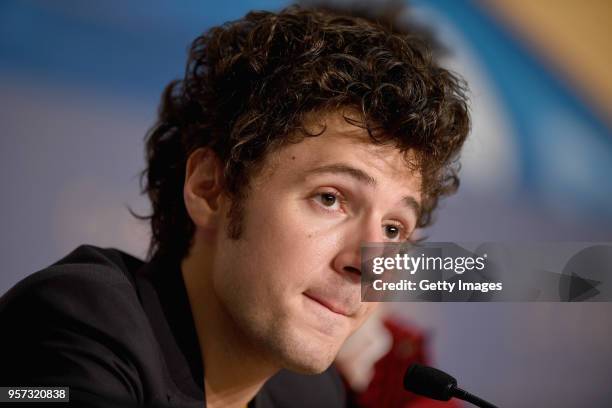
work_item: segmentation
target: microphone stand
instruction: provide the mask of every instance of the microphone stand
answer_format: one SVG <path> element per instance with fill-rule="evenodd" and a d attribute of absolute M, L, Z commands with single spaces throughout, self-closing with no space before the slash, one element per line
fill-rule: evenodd
<path fill-rule="evenodd" d="M 496 406 L 456 386 L 452 391 L 454 397 L 471 403 L 475 405 L 480 408 L 497 408 Z"/>

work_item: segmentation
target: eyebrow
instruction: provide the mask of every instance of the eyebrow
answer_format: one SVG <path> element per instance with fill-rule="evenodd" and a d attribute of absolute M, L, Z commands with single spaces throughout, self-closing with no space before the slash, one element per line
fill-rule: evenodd
<path fill-rule="evenodd" d="M 367 184 L 373 187 L 377 184 L 376 180 L 365 172 L 361 170 L 345 164 L 332 164 L 318 167 L 317 167 L 308 171 L 308 173 L 313 174 L 329 173 L 338 174 L 342 174 L 350 177 L 355 179 L 360 182 Z"/>
<path fill-rule="evenodd" d="M 307 172 L 309 174 L 320 174 L 325 173 L 340 174 L 348 176 L 360 182 L 368 185 L 374 187 L 377 185 L 377 180 L 362 170 L 353 167 L 345 164 L 337 163 L 339 164 L 333 164 L 317 167 L 312 169 Z M 402 200 L 405 206 L 413 210 L 418 217 L 421 213 L 421 206 L 413 196 L 405 196 Z"/>

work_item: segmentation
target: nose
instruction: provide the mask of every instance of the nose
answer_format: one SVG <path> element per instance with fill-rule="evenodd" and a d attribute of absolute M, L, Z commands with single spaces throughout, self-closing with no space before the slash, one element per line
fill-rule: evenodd
<path fill-rule="evenodd" d="M 354 282 L 359 283 L 362 271 L 361 262 L 361 245 L 365 243 L 378 242 L 382 242 L 382 237 L 380 223 L 370 221 L 357 224 L 354 228 L 348 231 L 339 246 L 338 251 L 333 261 L 333 266 L 334 270 Z"/>

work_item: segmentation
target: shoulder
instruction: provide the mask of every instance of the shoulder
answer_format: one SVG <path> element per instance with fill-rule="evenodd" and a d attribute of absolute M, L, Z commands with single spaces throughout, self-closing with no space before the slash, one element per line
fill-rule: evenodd
<path fill-rule="evenodd" d="M 122 395 L 137 399 L 142 391 L 138 378 L 138 357 L 144 354 L 143 346 L 150 331 L 146 317 L 131 279 L 132 274 L 143 262 L 119 251 L 84 245 L 79 247 L 58 262 L 23 279 L 0 298 L 0 354 L 6 366 L 0 379 L 25 385 L 34 383 L 44 385 L 62 384 L 99 395 Z"/>
<path fill-rule="evenodd" d="M 31 319 L 41 320 L 41 306 L 49 314 L 54 311 L 58 313 L 47 317 L 70 317 L 74 319 L 82 318 L 92 322 L 111 318 L 113 313 L 118 311 L 127 312 L 131 309 L 139 309 L 139 299 L 131 277 L 134 271 L 142 261 L 114 249 L 103 249 L 88 245 L 82 245 L 54 264 L 23 279 L 0 298 L 0 321 L 4 324 L 6 315 L 15 314 L 28 315 Z"/>
<path fill-rule="evenodd" d="M 69 282 L 75 284 L 81 284 L 86 286 L 95 284 L 117 286 L 130 284 L 132 272 L 143 262 L 136 258 L 115 249 L 106 249 L 88 245 L 81 245 L 63 258 L 48 267 L 30 275 L 19 282 L 2 297 L 4 301 L 18 296 L 23 293 L 39 288 L 46 284 L 61 281 Z"/>

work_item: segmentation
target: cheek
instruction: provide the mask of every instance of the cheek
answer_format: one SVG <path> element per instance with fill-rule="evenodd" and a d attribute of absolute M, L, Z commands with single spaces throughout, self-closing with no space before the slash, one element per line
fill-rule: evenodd
<path fill-rule="evenodd" d="M 295 200 L 288 200 L 284 203 L 278 203 L 274 206 L 255 205 L 251 208 L 253 216 L 245 223 L 245 239 L 254 262 L 268 274 L 278 279 L 287 279 L 306 283 L 312 276 L 329 270 L 329 266 L 333 257 L 333 248 L 337 247 L 338 239 L 328 232 L 329 227 L 321 224 L 321 217 L 313 216 L 313 211 L 305 207 L 305 203 Z"/>
<path fill-rule="evenodd" d="M 302 293 L 308 285 L 308 275 L 304 273 L 305 268 L 310 266 L 303 257 L 299 247 L 287 245 L 285 239 L 276 240 L 264 239 L 269 230 L 262 227 L 260 230 L 263 236 L 258 239 L 242 239 L 238 241 L 231 241 L 219 251 L 221 255 L 218 259 L 219 263 L 214 269 L 215 277 L 215 285 L 226 301 L 232 301 L 259 307 L 262 312 L 277 308 L 281 311 L 281 305 L 287 305 L 295 301 L 296 296 Z M 280 247 L 276 242 L 285 244 Z"/>

